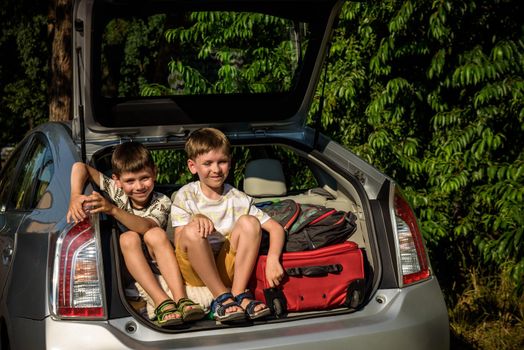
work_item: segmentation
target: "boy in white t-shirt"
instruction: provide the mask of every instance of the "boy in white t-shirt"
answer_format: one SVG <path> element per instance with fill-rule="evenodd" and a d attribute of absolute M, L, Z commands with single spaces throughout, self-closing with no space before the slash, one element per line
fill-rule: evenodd
<path fill-rule="evenodd" d="M 170 199 L 163 194 L 153 191 L 156 177 L 156 167 L 149 151 L 139 142 L 128 142 L 117 145 L 112 156 L 113 178 L 105 176 L 97 170 L 81 162 L 75 163 L 72 168 L 71 179 L 71 197 L 67 218 L 68 222 L 78 222 L 86 218 L 85 207 L 89 208 L 91 213 L 105 213 L 114 217 L 118 222 L 121 233 L 119 239 L 126 266 L 129 272 L 151 298 L 156 306 L 155 313 L 159 325 L 164 327 L 182 324 L 184 322 L 202 319 L 205 315 L 203 308 L 188 298 L 172 245 L 165 231 L 171 203 Z M 113 201 L 111 202 L 95 191 L 90 195 L 83 195 L 84 185 L 89 178 Z M 163 289 L 153 273 L 162 274 L 173 296 L 173 301 Z"/>
<path fill-rule="evenodd" d="M 225 183 L 231 164 L 229 139 L 220 131 L 213 128 L 204 128 L 195 131 L 189 136 L 185 147 L 188 158 L 188 167 L 192 174 L 197 174 L 199 179 L 184 186 L 177 192 L 172 205 L 171 216 L 175 234 L 176 255 L 185 283 L 192 286 L 207 286 L 214 298 L 212 310 L 217 321 L 231 321 L 245 318 L 256 319 L 270 315 L 270 311 L 266 304 L 254 299 L 253 294 L 246 289 L 258 255 L 263 227 L 270 235 L 270 246 L 267 259 L 266 276 L 271 287 L 278 286 L 284 274 L 280 259 L 284 243 L 284 231 L 281 225 L 255 206 L 252 199 L 248 195 Z"/>

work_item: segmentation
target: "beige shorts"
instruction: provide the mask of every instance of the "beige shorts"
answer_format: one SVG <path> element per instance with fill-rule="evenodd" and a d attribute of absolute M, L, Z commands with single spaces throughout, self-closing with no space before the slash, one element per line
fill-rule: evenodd
<path fill-rule="evenodd" d="M 230 288 L 232 284 L 234 272 L 234 267 L 236 252 L 231 245 L 229 240 L 227 237 L 215 258 L 215 261 L 220 278 L 226 287 Z M 177 245 L 175 251 L 180 270 L 186 284 L 190 286 L 203 286 L 205 285 L 199 276 L 193 269 L 188 257 L 188 253 Z"/>

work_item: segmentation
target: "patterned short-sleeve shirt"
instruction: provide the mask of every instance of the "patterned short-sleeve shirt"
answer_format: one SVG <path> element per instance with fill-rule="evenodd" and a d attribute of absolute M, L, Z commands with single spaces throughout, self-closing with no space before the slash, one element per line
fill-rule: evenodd
<path fill-rule="evenodd" d="M 208 199 L 201 190 L 200 181 L 196 181 L 187 184 L 178 191 L 173 201 L 171 208 L 171 217 L 173 227 L 183 226 L 189 223 L 193 215 L 202 214 L 208 217 L 214 224 L 216 231 L 207 237 L 215 252 L 224 241 L 224 237 L 230 234 L 234 225 L 242 215 L 248 214 L 256 217 L 262 225 L 271 218 L 267 214 L 255 206 L 252 197 L 226 183 L 222 195 L 218 200 Z"/>
<path fill-rule="evenodd" d="M 150 204 L 141 209 L 134 208 L 129 197 L 124 192 L 122 188 L 118 187 L 113 179 L 101 174 L 100 181 L 100 187 L 102 191 L 108 195 L 115 204 L 117 206 L 121 209 L 138 216 L 153 219 L 159 226 L 165 230 L 167 226 L 168 217 L 171 205 L 171 200 L 166 195 L 157 192 L 153 192 L 150 200 Z"/>

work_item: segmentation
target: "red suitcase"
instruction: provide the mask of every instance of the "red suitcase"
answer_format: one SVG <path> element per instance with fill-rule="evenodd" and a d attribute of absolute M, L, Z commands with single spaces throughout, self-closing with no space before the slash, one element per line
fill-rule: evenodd
<path fill-rule="evenodd" d="M 363 253 L 356 243 L 348 241 L 343 243 L 328 246 L 314 250 L 295 252 L 287 252 L 282 254 L 282 264 L 287 274 L 278 288 L 269 288 L 265 277 L 266 255 L 259 256 L 254 273 L 254 293 L 256 298 L 265 302 L 273 311 L 276 316 L 281 316 L 287 312 L 330 309 L 342 307 L 357 308 L 363 300 L 365 289 Z"/>

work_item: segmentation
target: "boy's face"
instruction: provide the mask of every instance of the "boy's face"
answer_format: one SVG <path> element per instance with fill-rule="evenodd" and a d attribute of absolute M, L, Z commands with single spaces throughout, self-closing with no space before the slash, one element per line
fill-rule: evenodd
<path fill-rule="evenodd" d="M 230 168 L 230 159 L 229 155 L 225 154 L 222 149 L 216 149 L 200 155 L 195 158 L 197 159 L 188 159 L 188 165 L 189 169 L 193 175 L 197 174 L 201 183 L 203 190 L 207 188 L 217 193 L 221 194 L 223 185 L 228 175 Z"/>
<path fill-rule="evenodd" d="M 147 204 L 154 187 L 156 176 L 156 170 L 147 167 L 137 172 L 124 172 L 119 176 L 113 175 L 113 179 L 115 180 L 118 187 L 122 188 L 124 192 L 130 199 L 133 205 L 140 208 Z"/>

